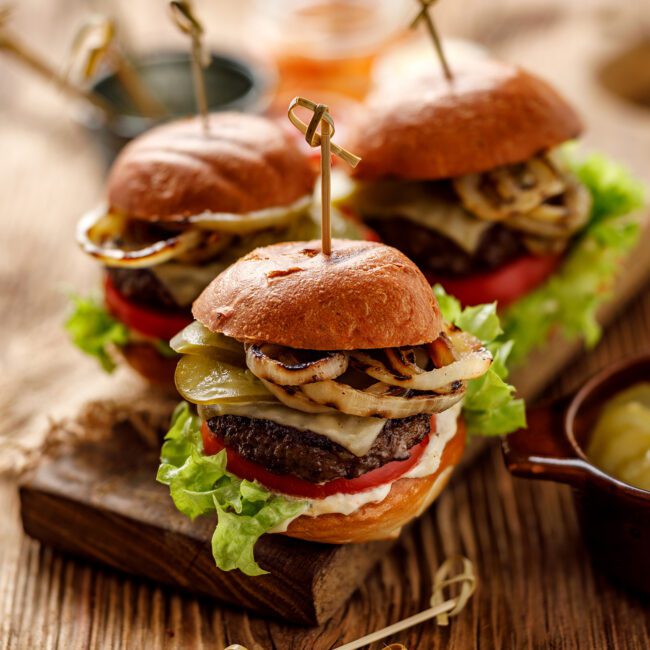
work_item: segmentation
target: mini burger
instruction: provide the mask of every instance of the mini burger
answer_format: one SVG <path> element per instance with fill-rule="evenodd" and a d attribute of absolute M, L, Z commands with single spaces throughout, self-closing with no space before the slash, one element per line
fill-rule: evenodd
<path fill-rule="evenodd" d="M 441 73 L 398 80 L 377 90 L 369 99 L 357 122 L 349 147 L 362 158 L 340 199 L 345 209 L 361 217 L 387 243 L 399 249 L 415 262 L 432 284 L 437 282 L 466 305 L 498 301 L 506 334 L 516 343 L 511 360 L 520 363 L 556 329 L 568 337 L 583 336 L 591 345 L 598 339 L 597 309 L 608 296 L 622 257 L 635 245 L 639 230 L 638 219 L 631 215 L 643 205 L 643 188 L 618 165 L 601 155 L 579 156 L 564 144 L 580 135 L 582 124 L 574 109 L 547 83 L 520 68 L 486 59 L 476 59 L 453 65 L 453 80 L 447 80 Z"/>
<path fill-rule="evenodd" d="M 266 118 L 236 113 L 211 114 L 208 133 L 204 132 L 200 118 L 180 120 L 158 127 L 131 142 L 117 158 L 107 181 L 107 203 L 81 218 L 76 236 L 83 250 L 101 263 L 104 269 L 104 304 L 100 306 L 81 299 L 67 324 L 75 342 L 86 351 L 97 356 L 108 370 L 113 367 L 112 352 L 116 349 L 139 372 L 154 383 L 171 383 L 177 355 L 168 347 L 169 338 L 192 321 L 190 305 L 213 278 L 229 264 L 256 247 L 284 240 L 309 239 L 319 233 L 311 212 L 315 173 L 306 157 L 285 130 Z M 348 236 L 356 236 L 335 220 L 334 228 Z"/>
<path fill-rule="evenodd" d="M 445 486 L 466 445 L 463 403 L 470 385 L 492 373 L 492 356 L 481 341 L 443 318 L 435 296 L 420 270 L 405 255 L 387 245 L 334 239 L 331 256 L 322 255 L 320 242 L 282 243 L 254 250 L 214 279 L 193 304 L 194 322 L 172 339 L 172 348 L 181 355 L 176 371 L 176 386 L 186 401 L 178 408 L 163 447 L 158 480 L 168 485 L 176 506 L 189 517 L 216 512 L 218 524 L 211 544 L 216 562 L 222 570 L 238 569 L 252 575 L 264 572 L 254 560 L 253 547 L 260 534 L 272 532 L 311 541 L 339 544 L 391 538 L 428 507 Z M 497 412 L 503 402 L 488 397 L 489 408 Z M 495 314 L 480 313 L 482 328 Z M 478 392 L 485 400 L 492 383 Z"/>

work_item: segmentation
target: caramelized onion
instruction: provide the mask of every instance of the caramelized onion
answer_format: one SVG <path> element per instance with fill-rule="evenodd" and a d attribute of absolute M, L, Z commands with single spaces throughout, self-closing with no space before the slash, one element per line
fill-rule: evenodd
<path fill-rule="evenodd" d="M 465 391 L 464 383 L 457 387 L 455 391 L 448 394 L 434 394 L 436 393 L 410 395 L 405 390 L 404 395 L 396 396 L 392 387 L 384 384 L 376 384 L 366 390 L 360 390 L 333 380 L 327 380 L 301 386 L 298 390 L 305 394 L 312 402 L 333 407 L 346 414 L 365 417 L 402 418 L 423 413 L 438 413 L 446 410 L 462 399 Z"/>
<path fill-rule="evenodd" d="M 363 352 L 353 352 L 353 358 L 361 363 L 366 373 L 370 376 L 386 384 L 423 391 L 454 392 L 454 383 L 478 377 L 487 371 L 492 362 L 491 354 L 482 346 L 475 349 L 469 350 L 459 355 L 458 359 L 440 367 L 427 371 L 414 364 L 410 366 L 401 366 L 400 375 L 396 373 L 394 368 Z M 389 350 L 385 353 L 390 360 Z"/>
<path fill-rule="evenodd" d="M 244 234 L 268 228 L 285 226 L 307 211 L 312 203 L 312 196 L 305 196 L 288 206 L 282 206 L 245 213 L 219 213 L 205 212 L 188 218 L 187 222 L 199 229 L 214 230 L 239 234 Z"/>
<path fill-rule="evenodd" d="M 336 410 L 335 408 L 323 405 L 313 401 L 297 388 L 276 385 L 271 382 L 265 380 L 261 380 L 268 390 L 280 401 L 289 407 L 301 411 L 314 414 L 332 412 Z"/>
<path fill-rule="evenodd" d="M 101 206 L 82 217 L 77 226 L 76 234 L 78 243 L 86 253 L 100 260 L 104 265 L 115 267 L 144 268 L 154 266 L 168 261 L 197 246 L 203 238 L 203 234 L 196 230 L 186 230 L 168 239 L 157 241 L 134 250 L 125 250 L 112 246 L 106 242 L 110 237 L 123 233 L 126 223 L 126 218 L 106 212 L 105 207 Z"/>
<path fill-rule="evenodd" d="M 348 366 L 348 355 L 343 352 L 324 352 L 322 357 L 313 360 L 303 361 L 298 360 L 294 351 L 282 346 L 267 344 L 260 345 L 249 345 L 246 350 L 246 362 L 248 367 L 258 378 L 266 380 L 282 386 L 297 386 L 318 381 L 336 378 L 345 372 Z"/>

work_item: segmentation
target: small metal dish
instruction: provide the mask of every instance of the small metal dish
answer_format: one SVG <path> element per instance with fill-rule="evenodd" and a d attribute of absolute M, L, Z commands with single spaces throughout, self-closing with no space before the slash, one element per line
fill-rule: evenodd
<path fill-rule="evenodd" d="M 549 406 L 542 406 L 528 410 L 528 428 L 509 435 L 503 442 L 503 451 L 507 468 L 513 475 L 570 484 L 574 489 L 574 501 L 583 536 L 596 565 L 611 577 L 628 587 L 646 594 L 650 593 L 650 492 L 633 487 L 605 473 L 592 464 L 585 452 L 591 434 L 601 411 L 608 399 L 633 384 L 650 379 L 650 354 L 625 361 L 603 371 L 591 379 L 574 395 Z"/>
<path fill-rule="evenodd" d="M 113 72 L 100 77 L 92 85 L 92 90 L 118 109 L 118 115 L 109 121 L 92 109 L 84 110 L 79 117 L 80 122 L 94 134 L 109 165 L 122 147 L 129 141 L 162 121 L 196 114 L 196 108 L 191 69 L 191 59 L 187 53 L 158 53 L 144 56 L 132 62 L 145 85 L 167 110 L 168 115 L 162 120 L 141 116 Z M 208 106 L 211 111 L 233 110 L 256 113 L 263 112 L 269 105 L 275 80 L 274 71 L 252 62 L 222 54 L 211 54 L 211 64 L 204 70 Z"/>

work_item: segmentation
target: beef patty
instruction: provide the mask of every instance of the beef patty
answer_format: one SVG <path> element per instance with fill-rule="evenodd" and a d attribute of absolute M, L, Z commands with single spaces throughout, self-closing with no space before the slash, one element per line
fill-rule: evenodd
<path fill-rule="evenodd" d="M 422 271 L 442 276 L 457 277 L 492 269 L 526 253 L 526 249 L 518 233 L 500 224 L 494 224 L 484 232 L 477 249 L 472 255 L 468 253 L 451 240 L 439 233 L 402 217 L 374 219 L 369 215 L 365 220 L 368 225 L 377 232 L 382 241 L 400 250 L 417 264 Z"/>
<path fill-rule="evenodd" d="M 255 419 L 232 415 L 215 416 L 207 421 L 208 427 L 229 447 L 245 458 L 256 463 L 277 474 L 290 474 L 313 483 L 329 481 L 339 478 L 352 479 L 394 460 L 404 460 L 409 457 L 409 450 L 420 442 L 430 431 L 430 415 L 423 414 L 400 419 L 387 420 L 368 453 L 361 457 L 356 456 L 338 444 L 315 432 L 301 430 L 262 419 Z"/>
<path fill-rule="evenodd" d="M 179 306 L 170 293 L 151 270 L 145 268 L 139 269 L 134 269 L 107 267 L 105 271 L 118 292 L 126 298 L 138 304 L 156 309 L 185 311 L 189 311 Z"/>

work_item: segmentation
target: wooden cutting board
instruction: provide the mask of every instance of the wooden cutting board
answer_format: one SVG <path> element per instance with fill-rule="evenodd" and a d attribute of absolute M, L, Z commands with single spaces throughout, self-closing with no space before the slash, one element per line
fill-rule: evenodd
<path fill-rule="evenodd" d="M 391 541 L 340 546 L 309 543 L 279 535 L 265 535 L 255 547 L 256 559 L 269 575 L 249 577 L 238 571 L 224 572 L 216 570 L 209 543 L 216 521 L 214 517 L 202 517 L 192 522 L 175 509 L 166 486 L 156 483 L 154 478 L 158 464 L 158 450 L 144 443 L 131 425 L 116 422 L 111 435 L 97 441 L 79 442 L 62 447 L 53 455 L 44 459 L 20 487 L 22 521 L 26 533 L 58 549 L 134 574 L 264 614 L 301 624 L 316 625 L 326 621 L 360 584 L 372 566 L 393 545 Z"/>

